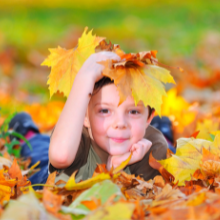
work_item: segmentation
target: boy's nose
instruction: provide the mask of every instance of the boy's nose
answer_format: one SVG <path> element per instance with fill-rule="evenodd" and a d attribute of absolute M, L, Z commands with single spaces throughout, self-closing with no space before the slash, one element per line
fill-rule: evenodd
<path fill-rule="evenodd" d="M 128 125 L 125 118 L 122 116 L 118 116 L 117 118 L 116 116 L 114 123 L 113 122 L 113 127 L 116 129 L 122 129 L 127 128 Z"/>

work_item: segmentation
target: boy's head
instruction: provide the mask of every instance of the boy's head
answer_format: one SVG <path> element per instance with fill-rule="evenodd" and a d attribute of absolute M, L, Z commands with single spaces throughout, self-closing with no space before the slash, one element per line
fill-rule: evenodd
<path fill-rule="evenodd" d="M 111 84 L 115 83 L 114 82 L 114 81 L 107 77 L 103 77 L 102 79 L 95 83 L 93 91 L 93 94 L 91 95 L 95 95 L 100 89 L 106 85 Z M 153 114 L 154 114 L 155 109 L 150 107 L 149 105 L 148 107 L 149 113 L 148 117 L 149 117 Z"/>
<path fill-rule="evenodd" d="M 87 109 L 87 111 L 84 122 L 84 126 L 88 128 L 91 138 L 105 151 L 111 155 L 120 155 L 128 152 L 133 144 L 138 142 L 144 137 L 145 131 L 148 126 L 153 118 L 154 114 L 154 109 L 151 109 L 149 106 L 145 107 L 143 103 L 140 101 L 136 107 L 133 97 L 128 97 L 122 104 L 118 105 L 120 99 L 118 93 L 117 88 L 111 79 L 104 77 L 95 84 L 93 93 Z"/>

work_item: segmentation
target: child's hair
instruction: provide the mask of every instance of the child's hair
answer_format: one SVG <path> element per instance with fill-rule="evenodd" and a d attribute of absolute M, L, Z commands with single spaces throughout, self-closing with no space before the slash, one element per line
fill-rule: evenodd
<path fill-rule="evenodd" d="M 96 94 L 100 89 L 106 85 L 114 83 L 114 81 L 107 77 L 103 77 L 103 78 L 99 80 L 99 81 L 95 83 L 92 95 Z M 148 106 L 149 112 L 148 119 L 151 115 L 155 110 L 156 109 L 149 107 L 151 106 Z"/>

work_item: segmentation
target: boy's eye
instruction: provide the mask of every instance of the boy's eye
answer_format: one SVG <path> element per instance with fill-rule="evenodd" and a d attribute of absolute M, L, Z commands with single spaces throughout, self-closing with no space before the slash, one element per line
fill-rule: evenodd
<path fill-rule="evenodd" d="M 132 110 L 128 112 L 131 114 L 139 114 L 140 112 L 136 110 Z"/>
<path fill-rule="evenodd" d="M 102 109 L 98 112 L 105 114 L 109 113 L 110 111 L 107 109 Z"/>

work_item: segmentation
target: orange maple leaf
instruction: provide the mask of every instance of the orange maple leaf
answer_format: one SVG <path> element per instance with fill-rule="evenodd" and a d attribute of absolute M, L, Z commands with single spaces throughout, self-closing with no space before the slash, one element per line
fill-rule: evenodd
<path fill-rule="evenodd" d="M 121 104 L 129 96 L 133 96 L 136 106 L 140 100 L 143 102 L 145 106 L 149 105 L 156 110 L 159 115 L 161 111 L 162 97 L 167 95 L 161 82 L 166 83 L 175 83 L 174 79 L 170 74 L 168 70 L 152 64 L 156 62 L 151 56 L 152 56 L 150 52 L 143 52 L 136 54 L 124 54 L 121 61 L 117 62 L 117 61 L 108 60 L 99 62 L 100 64 L 104 65 L 103 75 L 108 77 L 112 79 L 117 87 L 119 94 Z"/>
<path fill-rule="evenodd" d="M 85 205 L 88 209 L 93 210 L 97 209 L 100 205 L 101 207 L 101 200 L 99 199 L 95 199 L 94 197 L 94 200 L 86 200 L 81 202 L 81 204 Z"/>
<path fill-rule="evenodd" d="M 14 159 L 12 165 L 9 169 L 8 172 L 10 176 L 12 179 L 16 179 L 17 178 L 19 180 L 23 179 L 22 178 L 22 173 L 20 168 L 18 164 L 17 165 L 17 161 L 18 160 Z"/>

